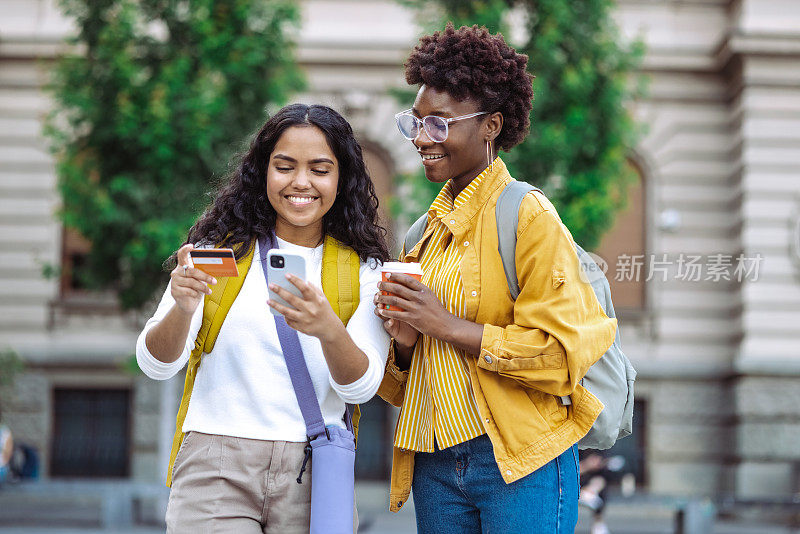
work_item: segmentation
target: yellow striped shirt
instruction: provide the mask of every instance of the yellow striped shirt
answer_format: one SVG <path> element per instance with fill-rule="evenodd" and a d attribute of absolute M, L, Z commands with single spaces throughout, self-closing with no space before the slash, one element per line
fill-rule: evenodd
<path fill-rule="evenodd" d="M 434 448 L 434 434 L 438 448 L 443 449 L 470 440 L 485 433 L 472 389 L 470 376 L 465 358 L 469 357 L 465 351 L 440 340 L 423 335 L 416 345 L 410 367 L 405 397 L 398 422 L 394 446 L 421 452 L 432 452 Z M 453 234 L 445 224 L 446 216 L 456 210 L 466 202 L 478 187 L 489 170 L 488 168 L 453 199 L 450 181 L 444 186 L 429 209 L 427 234 L 432 232 L 420 261 L 423 271 L 422 281 L 434 292 L 449 312 L 461 318 L 466 317 L 463 283 L 460 268 L 465 243 L 453 243 Z"/>

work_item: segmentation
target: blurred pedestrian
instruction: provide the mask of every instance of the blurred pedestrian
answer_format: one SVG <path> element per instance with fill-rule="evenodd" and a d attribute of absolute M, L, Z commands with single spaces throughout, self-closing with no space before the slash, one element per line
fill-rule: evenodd
<path fill-rule="evenodd" d="M 603 473 L 607 466 L 609 460 L 596 451 L 582 451 L 580 463 L 580 492 L 579 503 L 592 511 L 592 524 L 590 528 L 590 534 L 611 534 L 604 520 L 603 514 L 606 503 L 606 490 L 608 481 Z"/>
<path fill-rule="evenodd" d="M 581 377 L 615 340 L 616 322 L 604 314 L 590 285 L 582 283 L 573 240 L 548 198 L 536 190 L 526 195 L 519 210 L 516 250 L 516 268 L 521 292 L 515 302 L 510 296 L 498 247 L 495 209 L 500 192 L 513 180 L 498 153 L 512 149 L 527 136 L 533 95 L 531 75 L 526 71 L 528 57 L 517 53 L 501 37 L 476 26 L 456 29 L 449 23 L 445 30 L 422 38 L 405 63 L 406 82 L 419 87 L 413 107 L 397 115 L 398 128 L 418 151 L 427 179 L 444 185 L 428 211 L 427 226 L 420 243 L 403 252 L 402 260 L 422 263 L 422 281 L 398 273 L 379 286 L 393 295 L 376 295 L 377 310 L 393 340 L 386 375 L 379 394 L 401 409 L 395 435 L 390 508 L 398 511 L 412 491 L 419 533 L 525 532 L 572 533 L 578 520 L 578 440 L 589 430 L 603 405 L 580 384 Z M 397 305 L 402 311 L 384 310 L 385 305 Z M 569 407 L 558 398 L 571 395 Z"/>
<path fill-rule="evenodd" d="M 247 153 L 211 205 L 190 230 L 186 244 L 177 253 L 177 264 L 157 311 L 147 323 L 137 341 L 137 362 L 150 378 L 168 379 L 189 363 L 168 479 L 171 489 L 166 518 L 168 532 L 309 533 L 312 463 L 305 419 L 287 365 L 290 355 L 283 352 L 285 329 L 270 312 L 270 306 L 281 313 L 287 325 L 298 332 L 311 396 L 316 396 L 327 434 L 346 429 L 345 403 L 364 403 L 375 394 L 383 374 L 390 340 L 372 309 L 381 263 L 389 258 L 383 230 L 378 224 L 377 199 L 351 126 L 330 107 L 295 104 L 279 110 L 257 133 Z M 225 280 L 240 287 L 227 302 L 229 310 L 221 325 L 216 311 L 224 307 L 227 293 L 215 301 L 211 289 L 218 281 L 191 265 L 190 253 L 195 245 L 231 247 L 238 253 L 239 277 Z M 294 296 L 270 283 L 269 287 L 290 305 L 286 307 L 268 299 L 268 284 L 265 276 L 266 254 L 270 246 L 305 257 L 308 279 L 289 278 L 302 296 Z M 218 335 L 211 349 L 206 336 Z"/>
<path fill-rule="evenodd" d="M 11 476 L 11 462 L 14 450 L 14 442 L 13 435 L 10 428 L 3 422 L 2 414 L 2 410 L 0 407 L 0 486 L 4 484 Z"/>

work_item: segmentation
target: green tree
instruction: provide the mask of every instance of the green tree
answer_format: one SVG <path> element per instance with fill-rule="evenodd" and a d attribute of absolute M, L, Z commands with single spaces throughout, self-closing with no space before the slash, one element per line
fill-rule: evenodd
<path fill-rule="evenodd" d="M 166 280 L 161 263 L 182 243 L 191 224 L 207 202 L 214 175 L 219 176 L 244 137 L 265 119 L 267 106 L 285 103 L 288 96 L 303 86 L 303 79 L 294 61 L 291 36 L 299 21 L 299 9 L 292 0 L 61 0 L 62 11 L 75 22 L 78 32 L 71 40 L 72 51 L 58 60 L 50 88 L 56 104 L 45 129 L 56 155 L 63 223 L 85 236 L 93 244 L 85 265 L 77 274 L 90 289 L 117 289 L 123 309 L 140 308 Z"/>
<path fill-rule="evenodd" d="M 13 383 L 15 376 L 24 370 L 24 364 L 15 351 L 7 348 L 0 350 L 0 386 L 9 386 Z"/>
<path fill-rule="evenodd" d="M 525 141 L 503 157 L 515 178 L 527 181 L 544 189 L 578 242 L 590 250 L 599 245 L 602 236 L 613 224 L 614 216 L 625 204 L 627 186 L 635 176 L 628 159 L 638 131 L 626 107 L 641 91 L 641 78 L 634 73 L 644 52 L 641 43 L 622 44 L 611 14 L 615 3 L 611 0 L 486 0 L 472 1 L 450 0 L 400 0 L 405 4 L 418 8 L 425 16 L 420 19 L 434 22 L 426 30 L 441 29 L 449 19 L 455 26 L 479 24 L 508 36 L 509 17 L 522 17 L 526 35 L 522 43 L 512 43 L 518 51 L 529 56 L 529 71 L 536 76 L 534 83 L 535 99 L 531 116 L 531 133 Z M 430 186 L 416 188 L 430 197 Z M 419 184 L 417 175 L 403 179 Z M 432 13 L 432 3 L 439 9 Z"/>

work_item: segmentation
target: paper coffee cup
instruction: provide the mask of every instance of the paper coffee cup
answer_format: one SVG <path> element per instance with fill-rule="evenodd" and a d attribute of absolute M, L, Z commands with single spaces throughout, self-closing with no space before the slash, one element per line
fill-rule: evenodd
<path fill-rule="evenodd" d="M 384 282 L 392 280 L 387 280 L 387 274 L 401 273 L 406 274 L 420 280 L 422 276 L 422 269 L 420 263 L 387 262 L 382 265 L 382 279 Z M 383 305 L 384 309 L 399 311 L 403 311 L 402 308 L 395 306 Z M 391 295 L 392 293 L 385 291 L 381 291 L 382 295 Z"/>

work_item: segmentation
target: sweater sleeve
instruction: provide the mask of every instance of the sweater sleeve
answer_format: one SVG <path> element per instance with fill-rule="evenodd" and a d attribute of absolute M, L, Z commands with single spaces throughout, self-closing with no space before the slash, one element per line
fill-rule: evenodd
<path fill-rule="evenodd" d="M 137 340 L 136 347 L 136 357 L 139 367 L 148 377 L 158 380 L 164 380 L 172 377 L 182 369 L 188 360 L 202 322 L 203 306 L 198 306 L 193 316 L 184 348 L 180 356 L 173 363 L 164 363 L 153 356 L 146 345 L 146 337 L 149 331 L 159 323 L 176 304 L 171 294 L 171 282 L 167 287 L 155 313 L 146 323 Z"/>
<path fill-rule="evenodd" d="M 349 384 L 341 385 L 330 379 L 331 386 L 345 402 L 355 404 L 364 403 L 371 399 L 377 391 L 383 377 L 387 357 L 389 350 L 390 338 L 384 328 L 382 320 L 373 313 L 374 306 L 373 299 L 377 289 L 377 284 L 381 279 L 380 264 L 373 260 L 361 264 L 359 275 L 360 282 L 359 305 L 347 325 L 347 330 L 356 345 L 367 357 L 369 361 L 367 370 L 360 378 Z"/>

